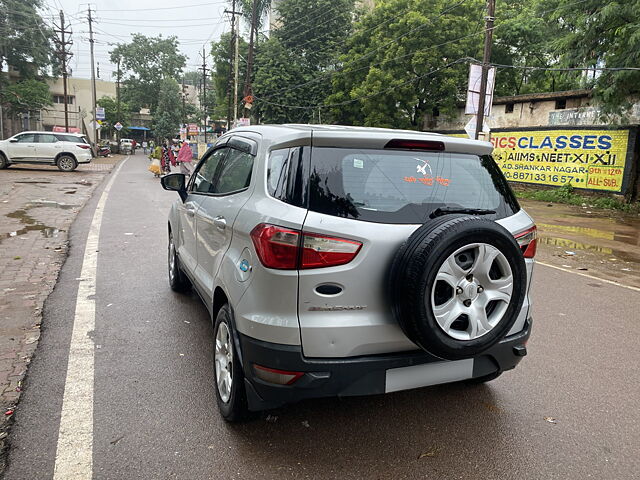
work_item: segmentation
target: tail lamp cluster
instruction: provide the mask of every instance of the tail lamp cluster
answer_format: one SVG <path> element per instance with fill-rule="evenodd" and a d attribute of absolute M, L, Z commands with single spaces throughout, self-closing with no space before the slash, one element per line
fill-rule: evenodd
<path fill-rule="evenodd" d="M 519 245 L 523 253 L 524 258 L 534 258 L 536 253 L 537 245 L 537 228 L 534 224 L 534 226 L 527 230 L 515 236 L 515 238 Z"/>
<path fill-rule="evenodd" d="M 251 232 L 251 237 L 261 263 L 268 268 L 284 270 L 309 269 L 343 265 L 348 263 L 354 259 L 362 247 L 362 243 L 357 241 L 342 238 L 311 233 L 263 223 L 256 226 Z"/>
<path fill-rule="evenodd" d="M 76 146 L 81 148 L 84 149 L 89 149 L 91 148 L 90 145 L 86 144 L 76 144 Z"/>

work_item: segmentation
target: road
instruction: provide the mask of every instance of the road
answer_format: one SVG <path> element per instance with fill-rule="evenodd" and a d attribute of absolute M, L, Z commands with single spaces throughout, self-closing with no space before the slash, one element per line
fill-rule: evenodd
<path fill-rule="evenodd" d="M 534 289 L 535 315 L 533 336 L 528 345 L 529 355 L 519 367 L 486 386 L 447 385 L 381 396 L 310 401 L 265 413 L 249 423 L 228 426 L 217 413 L 212 378 L 212 328 L 205 308 L 195 296 L 175 294 L 168 287 L 166 271 L 166 214 L 177 195 L 164 191 L 148 171 L 145 157 L 137 154 L 126 161 L 116 175 L 104 205 L 97 255 L 97 280 L 88 301 L 95 301 L 95 325 L 89 330 L 95 373 L 83 405 L 66 413 L 66 424 L 79 429 L 88 422 L 89 434 L 63 429 L 65 435 L 78 445 L 77 462 L 89 451 L 89 467 L 78 466 L 83 475 L 69 478 L 124 479 L 316 478 L 543 479 L 638 479 L 640 434 L 640 380 L 636 370 L 640 360 L 637 346 L 640 292 L 543 266 L 537 267 Z M 55 288 L 45 305 L 41 340 L 26 381 L 24 395 L 15 414 L 7 479 L 53 479 L 58 451 L 59 470 L 65 460 L 58 446 L 65 381 L 68 393 L 85 380 L 67 376 L 77 297 L 85 253 L 88 232 L 105 183 L 78 216 L 70 232 L 71 250 Z"/>

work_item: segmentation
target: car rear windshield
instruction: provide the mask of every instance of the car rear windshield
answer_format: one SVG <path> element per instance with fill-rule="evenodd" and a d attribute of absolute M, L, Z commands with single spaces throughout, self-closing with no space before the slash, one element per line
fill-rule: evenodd
<path fill-rule="evenodd" d="M 520 209 L 504 177 L 491 157 L 457 153 L 383 150 L 371 150 L 313 147 L 311 158 L 309 209 L 320 213 L 378 223 L 407 224 L 422 224 L 428 220 L 431 212 L 440 207 L 486 209 L 497 212 L 486 218 L 499 219 L 512 215 Z"/>

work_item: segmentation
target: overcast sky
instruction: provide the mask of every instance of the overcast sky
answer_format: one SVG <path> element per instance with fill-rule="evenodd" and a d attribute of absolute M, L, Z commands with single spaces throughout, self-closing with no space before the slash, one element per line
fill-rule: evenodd
<path fill-rule="evenodd" d="M 207 45 L 206 52 L 209 56 L 211 42 L 219 39 L 222 33 L 230 31 L 229 15 L 224 13 L 225 8 L 230 8 L 230 2 L 223 0 L 94 0 L 91 5 L 94 12 L 95 56 L 100 65 L 100 78 L 104 80 L 114 80 L 112 74 L 116 67 L 109 62 L 109 52 L 115 43 L 125 43 L 131 40 L 131 33 L 141 33 L 148 36 L 178 36 L 181 52 L 187 56 L 187 70 L 195 70 L 202 64 L 201 55 L 203 45 Z M 72 73 L 74 77 L 91 78 L 87 12 L 87 3 L 82 3 L 78 0 L 44 0 L 45 7 L 41 14 L 50 25 L 54 15 L 58 25 L 60 9 L 64 10 L 66 22 L 71 24 L 74 57 L 71 62 Z M 206 61 L 211 67 L 211 57 Z"/>

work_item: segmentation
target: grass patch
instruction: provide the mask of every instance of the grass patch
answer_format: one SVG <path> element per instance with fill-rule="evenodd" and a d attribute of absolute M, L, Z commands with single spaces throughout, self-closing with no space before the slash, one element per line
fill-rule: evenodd
<path fill-rule="evenodd" d="M 588 196 L 577 193 L 571 184 L 567 183 L 561 187 L 550 189 L 528 189 L 514 188 L 514 192 L 518 198 L 549 202 L 577 205 L 581 206 L 585 204 L 593 208 L 597 208 L 618 210 L 630 213 L 640 213 L 640 203 L 636 202 L 630 204 L 616 198 L 608 196 Z"/>

